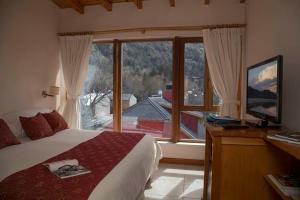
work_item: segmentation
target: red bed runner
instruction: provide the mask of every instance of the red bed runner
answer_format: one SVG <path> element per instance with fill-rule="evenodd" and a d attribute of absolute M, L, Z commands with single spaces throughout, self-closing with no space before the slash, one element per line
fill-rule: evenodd
<path fill-rule="evenodd" d="M 37 199 L 41 200 L 48 199 L 54 200 L 88 199 L 88 198 L 98 183 L 123 159 L 144 136 L 144 134 L 128 133 L 123 134 L 110 132 L 106 131 L 92 139 L 82 143 L 71 149 L 44 162 L 11 175 L 0 182 L 0 199 L 12 199 L 16 200 L 23 199 Z M 41 164 L 45 163 L 63 160 L 65 159 L 77 159 L 81 165 L 89 169 L 92 173 L 64 179 L 61 179 L 49 171 L 46 167 Z"/>

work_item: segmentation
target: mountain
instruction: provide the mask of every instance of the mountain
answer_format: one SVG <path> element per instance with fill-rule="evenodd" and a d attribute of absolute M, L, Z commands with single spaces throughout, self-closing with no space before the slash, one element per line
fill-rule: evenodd
<path fill-rule="evenodd" d="M 277 97 L 276 93 L 271 92 L 273 91 L 267 90 L 262 90 L 264 91 L 257 90 L 252 87 L 248 86 L 247 91 L 248 89 L 247 94 L 248 92 L 248 98 L 256 98 L 271 99 L 276 99 Z"/>
<path fill-rule="evenodd" d="M 122 88 L 123 92 L 133 94 L 140 100 L 155 94 L 160 90 L 164 90 L 167 84 L 172 84 L 173 51 L 172 48 L 173 43 L 170 41 L 153 41 L 149 42 L 127 42 L 122 44 Z M 84 89 L 84 93 L 96 92 L 97 93 L 102 92 L 101 88 L 112 87 L 113 59 L 113 45 L 110 43 L 94 43 L 92 51 L 92 55 L 90 59 L 90 67 Z M 185 71 L 186 81 L 189 81 L 189 86 L 188 90 L 201 90 L 204 86 L 204 51 L 203 44 L 186 44 L 185 49 Z M 101 87 L 97 86 L 101 83 Z"/>
<path fill-rule="evenodd" d="M 255 84 L 255 88 L 259 90 L 268 90 L 274 93 L 276 93 L 277 83 L 277 79 L 275 78 L 273 79 L 265 79 L 265 80 Z"/>

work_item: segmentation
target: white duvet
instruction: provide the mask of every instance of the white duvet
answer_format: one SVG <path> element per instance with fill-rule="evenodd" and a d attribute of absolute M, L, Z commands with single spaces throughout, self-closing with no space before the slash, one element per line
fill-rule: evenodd
<path fill-rule="evenodd" d="M 144 188 L 147 181 L 157 167 L 161 154 L 160 148 L 158 146 L 153 137 L 146 135 L 116 167 L 98 184 L 90 195 L 89 199 L 106 200 L 134 200 L 143 197 Z M 90 131 L 69 129 L 59 132 L 53 136 L 33 141 L 22 141 L 22 144 L 10 146 L 2 149 L 0 149 L 0 181 L 1 181 L 11 174 L 30 167 L 46 160 L 70 149 L 81 143 L 93 138 L 99 134 L 99 131 Z"/>

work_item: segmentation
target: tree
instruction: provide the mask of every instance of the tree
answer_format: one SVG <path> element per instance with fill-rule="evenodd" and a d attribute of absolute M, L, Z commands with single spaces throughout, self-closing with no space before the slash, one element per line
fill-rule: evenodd
<path fill-rule="evenodd" d="M 99 44 L 101 45 L 95 44 L 97 45 L 93 45 L 91 58 L 90 58 L 88 74 L 87 78 L 84 85 L 83 97 L 81 99 L 81 106 L 85 108 L 86 112 L 84 117 L 90 119 L 94 119 L 96 116 L 96 104 L 103 102 L 103 99 L 108 96 L 112 93 L 113 77 L 112 78 L 113 68 L 112 49 L 112 45 L 108 44 Z"/>
<path fill-rule="evenodd" d="M 158 90 L 163 90 L 167 84 L 172 83 L 172 62 L 173 57 L 172 50 L 172 42 L 168 41 L 154 41 L 149 42 L 130 42 L 122 44 L 122 87 L 123 93 L 131 93 L 140 101 L 154 94 L 157 94 Z M 96 109 L 96 105 L 104 99 L 112 94 L 113 86 L 113 43 L 97 43 L 93 45 L 91 57 L 89 62 L 89 66 L 87 78 L 84 84 L 83 96 L 86 97 L 81 99 L 82 112 L 82 118 L 87 121 L 95 118 Z M 185 50 L 185 74 L 189 82 L 189 86 L 188 90 L 192 90 L 198 92 L 203 89 L 204 69 L 205 64 L 204 55 L 204 49 L 202 44 L 187 44 Z"/>

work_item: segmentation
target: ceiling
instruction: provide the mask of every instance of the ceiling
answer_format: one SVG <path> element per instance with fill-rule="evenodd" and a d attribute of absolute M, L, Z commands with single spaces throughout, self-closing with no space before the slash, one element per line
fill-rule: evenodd
<path fill-rule="evenodd" d="M 107 11 L 112 11 L 113 4 L 120 3 L 130 3 L 134 5 L 138 9 L 142 9 L 143 7 L 143 1 L 145 0 L 52 0 L 56 5 L 63 9 L 66 8 L 72 8 L 81 14 L 84 14 L 84 7 L 87 6 L 100 5 L 104 7 Z M 176 1 L 177 0 L 161 0 L 164 1 L 169 1 L 171 7 L 175 7 Z M 210 2 L 210 0 L 198 0 L 204 2 L 204 4 L 208 5 Z M 240 0 L 240 3 L 245 3 L 245 0 Z"/>

